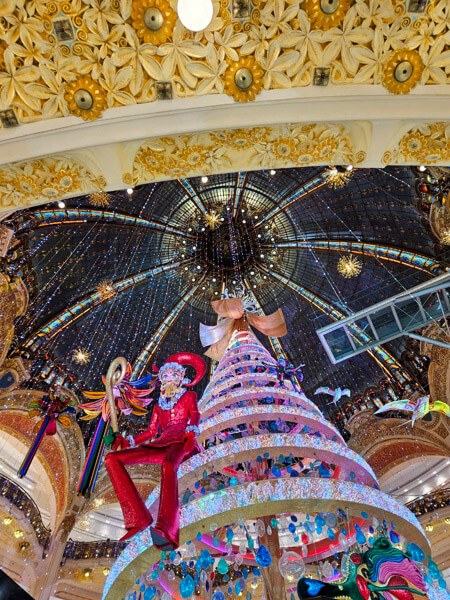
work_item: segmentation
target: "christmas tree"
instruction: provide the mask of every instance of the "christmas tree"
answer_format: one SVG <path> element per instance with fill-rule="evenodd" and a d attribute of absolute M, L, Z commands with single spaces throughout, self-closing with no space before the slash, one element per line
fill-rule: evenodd
<path fill-rule="evenodd" d="M 373 470 L 359 455 L 349 449 L 339 431 L 325 419 L 318 408 L 301 390 L 301 373 L 286 361 L 275 360 L 250 330 L 245 317 L 234 323 L 234 330 L 199 404 L 202 419 L 198 439 L 205 450 L 181 464 L 179 471 L 180 509 L 180 549 L 162 555 L 153 546 L 147 529 L 133 539 L 113 567 L 105 585 L 104 598 L 150 600 L 154 597 L 197 598 L 220 600 L 238 598 L 276 600 L 297 597 L 297 582 L 305 576 L 328 582 L 345 582 L 355 572 L 349 557 L 375 548 L 376 555 L 385 557 L 385 546 L 401 553 L 406 563 L 414 566 L 414 578 L 408 570 L 399 573 L 398 558 L 392 559 L 394 574 L 410 584 L 408 588 L 424 598 L 426 586 L 418 568 L 429 549 L 423 530 L 413 514 L 394 499 L 380 491 Z M 440 572 L 431 565 L 428 576 L 429 595 L 433 596 L 442 584 Z M 145 503 L 154 515 L 158 507 L 159 490 L 157 486 Z"/>

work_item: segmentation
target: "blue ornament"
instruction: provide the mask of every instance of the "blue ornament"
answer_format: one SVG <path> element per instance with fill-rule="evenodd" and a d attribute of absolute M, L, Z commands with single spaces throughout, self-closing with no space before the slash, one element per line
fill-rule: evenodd
<path fill-rule="evenodd" d="M 154 571 L 153 569 L 152 575 L 152 579 L 154 580 L 158 579 L 159 575 L 159 572 L 156 568 Z"/>
<path fill-rule="evenodd" d="M 237 485 L 238 481 L 236 477 L 234 476 L 232 477 L 231 477 L 230 481 L 230 485 L 233 486 Z"/>
<path fill-rule="evenodd" d="M 364 519 L 367 519 L 368 517 L 368 512 L 367 514 L 364 510 L 363 512 L 362 510 L 361 515 Z"/>
<path fill-rule="evenodd" d="M 241 590 L 239 582 L 237 581 L 235 584 L 235 593 L 237 597 L 240 594 Z"/>
<path fill-rule="evenodd" d="M 261 544 L 257 551 L 255 556 L 256 560 L 257 563 L 262 567 L 267 567 L 271 565 L 272 561 L 272 559 L 270 553 L 267 548 L 263 545 Z"/>
<path fill-rule="evenodd" d="M 416 544 L 413 542 L 409 544 L 407 549 L 409 554 L 410 554 L 412 559 L 416 562 L 422 562 L 425 558 L 425 554 L 423 550 Z"/>
<path fill-rule="evenodd" d="M 335 535 L 332 529 L 330 528 L 328 528 L 327 533 L 328 538 L 332 541 L 335 540 Z"/>
<path fill-rule="evenodd" d="M 447 585 L 445 580 L 441 577 L 438 580 L 438 584 L 440 588 L 445 589 L 447 588 Z"/>
<path fill-rule="evenodd" d="M 218 546 L 219 548 L 220 542 L 219 538 L 215 537 L 213 539 L 213 547 L 217 548 Z"/>
<path fill-rule="evenodd" d="M 257 456 L 257 462 L 262 463 L 263 460 L 261 456 L 259 456 L 261 455 Z"/>
<path fill-rule="evenodd" d="M 180 582 L 179 589 L 181 597 L 186 600 L 194 594 L 195 590 L 195 585 L 192 577 L 189 573 L 187 576 L 183 578 Z"/>
<path fill-rule="evenodd" d="M 156 593 L 156 587 L 147 587 L 146 591 L 145 589 L 143 600 L 152 600 Z"/>
<path fill-rule="evenodd" d="M 322 527 L 321 525 L 317 525 L 317 534 L 319 534 L 319 536 L 322 532 Z"/>
<path fill-rule="evenodd" d="M 140 587 L 140 591 L 143 592 L 144 592 L 146 587 L 143 583 Z"/>
<path fill-rule="evenodd" d="M 231 541 L 233 539 L 234 535 L 234 533 L 232 529 L 228 529 L 226 533 L 226 535 L 227 539 Z"/>
<path fill-rule="evenodd" d="M 212 600 L 225 600 L 225 596 L 223 592 L 220 590 L 216 590 L 212 596 Z"/>
<path fill-rule="evenodd" d="M 366 543 L 366 538 L 363 532 L 359 529 L 358 528 L 356 535 L 356 540 L 358 543 L 358 544 L 362 545 Z"/>
<path fill-rule="evenodd" d="M 281 472 L 279 468 L 277 467 L 273 467 L 272 470 L 272 472 L 275 477 L 279 477 L 281 476 Z"/>
<path fill-rule="evenodd" d="M 217 571 L 221 574 L 223 575 L 227 573 L 228 571 L 228 565 L 224 558 L 221 558 L 219 561 L 217 568 Z"/>
<path fill-rule="evenodd" d="M 288 527 L 289 531 L 293 534 L 295 534 L 296 530 L 296 528 L 295 524 L 291 522 Z"/>
<path fill-rule="evenodd" d="M 395 543 L 399 543 L 400 539 L 399 535 L 394 531 L 392 530 L 390 530 L 389 535 L 391 542 L 395 544 Z"/>

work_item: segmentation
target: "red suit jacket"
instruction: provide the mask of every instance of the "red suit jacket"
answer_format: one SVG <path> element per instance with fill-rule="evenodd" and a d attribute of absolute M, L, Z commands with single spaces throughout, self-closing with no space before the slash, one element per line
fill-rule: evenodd
<path fill-rule="evenodd" d="M 198 410 L 196 393 L 192 391 L 186 391 L 171 408 L 167 410 L 163 410 L 158 403 L 155 405 L 149 426 L 146 431 L 134 437 L 136 445 L 147 445 L 151 447 L 159 447 L 186 441 L 186 429 L 189 425 L 198 427 L 200 420 L 200 414 Z M 193 451 L 190 455 L 197 453 L 200 450 L 195 441 Z M 162 432 L 154 441 L 153 439 L 161 428 Z"/>

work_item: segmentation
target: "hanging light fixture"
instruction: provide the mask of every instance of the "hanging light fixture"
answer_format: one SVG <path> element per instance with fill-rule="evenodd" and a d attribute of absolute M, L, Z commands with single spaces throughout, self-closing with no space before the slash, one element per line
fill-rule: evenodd
<path fill-rule="evenodd" d="M 177 11 L 179 19 L 185 28 L 195 32 L 204 30 L 210 23 L 213 17 L 213 5 L 212 0 L 178 0 Z"/>

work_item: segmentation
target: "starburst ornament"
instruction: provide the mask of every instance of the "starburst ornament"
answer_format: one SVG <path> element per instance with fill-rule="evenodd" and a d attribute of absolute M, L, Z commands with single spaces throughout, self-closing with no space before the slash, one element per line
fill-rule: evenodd
<path fill-rule="evenodd" d="M 97 293 L 99 293 L 103 298 L 107 298 L 111 297 L 115 295 L 115 289 L 112 281 L 108 280 L 102 280 L 98 285 L 96 289 L 97 289 Z"/>
<path fill-rule="evenodd" d="M 96 192 L 89 195 L 89 203 L 94 206 L 103 207 L 109 206 L 109 194 L 103 191 L 99 191 L 101 192 Z"/>
<path fill-rule="evenodd" d="M 345 278 L 352 278 L 357 276 L 361 273 L 362 269 L 362 262 L 352 255 L 344 256 L 339 259 L 337 267 L 339 273 Z"/>
<path fill-rule="evenodd" d="M 210 211 L 212 212 L 206 214 L 205 217 L 206 224 L 212 229 L 215 229 L 221 222 L 221 218 L 219 214 L 214 211 Z"/>
<path fill-rule="evenodd" d="M 330 168 L 325 173 L 327 185 L 332 188 L 335 189 L 344 187 L 347 184 L 351 177 L 351 171 L 340 171 L 336 168 Z"/>
<path fill-rule="evenodd" d="M 77 363 L 83 365 L 88 363 L 90 358 L 91 354 L 90 352 L 83 348 L 79 348 L 74 351 L 73 355 L 73 360 Z"/>

